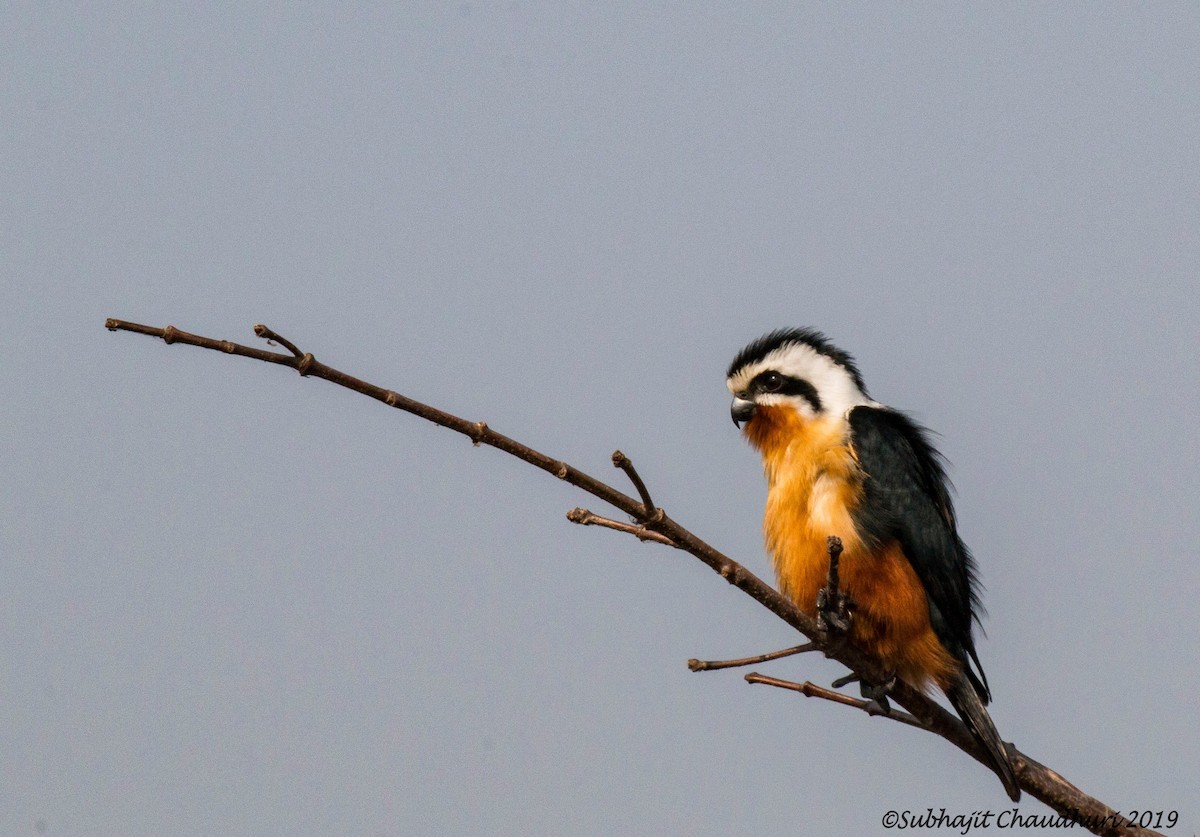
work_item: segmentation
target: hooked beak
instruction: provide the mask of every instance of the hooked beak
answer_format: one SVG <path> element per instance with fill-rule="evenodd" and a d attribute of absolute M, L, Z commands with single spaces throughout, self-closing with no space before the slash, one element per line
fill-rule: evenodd
<path fill-rule="evenodd" d="M 757 407 L 753 401 L 743 399 L 735 396 L 731 405 L 731 415 L 734 425 L 740 429 L 742 424 L 749 421 L 754 415 Z"/>

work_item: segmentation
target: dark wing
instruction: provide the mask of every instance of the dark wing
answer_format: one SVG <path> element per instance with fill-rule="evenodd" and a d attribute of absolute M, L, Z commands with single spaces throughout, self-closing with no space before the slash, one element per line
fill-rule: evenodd
<path fill-rule="evenodd" d="M 926 430 L 905 415 L 890 408 L 860 406 L 850 410 L 851 446 L 865 475 L 864 498 L 854 513 L 856 528 L 872 547 L 898 541 L 927 593 L 932 627 L 947 650 L 964 663 L 964 669 L 984 704 L 991 700 L 986 680 L 976 655 L 972 635 L 972 620 L 977 621 L 981 608 L 975 565 L 969 550 L 957 534 L 955 516 L 941 456 L 931 444 Z M 979 676 L 972 670 L 968 660 L 973 661 Z"/>

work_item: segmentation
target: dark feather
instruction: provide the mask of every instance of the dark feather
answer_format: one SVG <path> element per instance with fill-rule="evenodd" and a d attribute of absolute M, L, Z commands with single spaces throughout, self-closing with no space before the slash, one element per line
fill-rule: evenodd
<path fill-rule="evenodd" d="M 1010 798 L 1016 803 L 1020 798 L 1020 788 L 1012 765 L 1007 754 L 1007 750 L 983 704 L 974 681 L 961 675 L 946 693 L 951 703 L 986 751 L 992 767 L 1002 782 Z M 969 669 L 964 669 L 965 673 L 970 674 Z"/>
<path fill-rule="evenodd" d="M 946 649 L 958 659 L 983 704 L 989 703 L 990 693 L 973 645 L 972 622 L 978 622 L 981 609 L 979 588 L 973 557 L 958 535 L 949 485 L 941 458 L 922 427 L 903 414 L 890 408 L 861 406 L 850 410 L 851 445 L 865 475 L 864 497 L 854 514 L 856 528 L 872 547 L 898 541 L 926 591 L 932 627 Z"/>

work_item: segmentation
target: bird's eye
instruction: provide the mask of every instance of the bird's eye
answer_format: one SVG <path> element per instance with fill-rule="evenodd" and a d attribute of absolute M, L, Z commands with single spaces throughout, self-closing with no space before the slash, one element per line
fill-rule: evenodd
<path fill-rule="evenodd" d="M 768 372 L 761 378 L 761 391 L 771 393 L 777 392 L 783 387 L 784 379 L 778 372 Z"/>

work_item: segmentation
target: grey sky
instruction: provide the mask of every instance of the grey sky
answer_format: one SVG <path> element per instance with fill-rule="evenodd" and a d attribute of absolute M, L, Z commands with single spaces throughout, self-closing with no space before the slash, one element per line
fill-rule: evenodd
<path fill-rule="evenodd" d="M 1193 4 L 850 5 L 510 4 L 343 7 L 8 4 L 0 16 L 0 427 L 0 578 L 0 833 L 66 835 L 740 834 L 879 833 L 886 810 L 1010 808 L 995 777 L 938 739 L 834 706 L 743 683 L 740 673 L 688 674 L 685 659 L 759 653 L 796 642 L 784 626 L 690 557 L 563 519 L 586 496 L 496 452 L 285 369 L 102 330 L 107 315 L 254 343 L 250 326 L 264 321 L 329 364 L 494 427 L 605 478 L 614 447 L 632 456 L 662 506 L 708 541 L 770 578 L 758 528 L 765 489 L 757 457 L 730 426 L 723 370 L 741 344 L 778 325 L 815 325 L 856 356 L 875 398 L 912 412 L 940 433 L 956 485 L 963 534 L 979 558 L 990 615 L 980 647 L 1000 733 L 1089 792 L 1122 809 L 1179 810 L 1178 835 L 1200 828 L 1196 591 L 1200 282 L 1200 8 Z M 827 683 L 843 671 L 824 660 L 773 663 L 770 674 Z"/>

